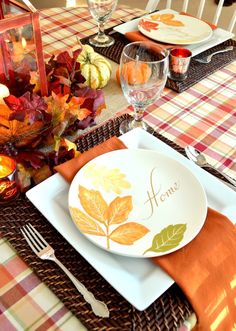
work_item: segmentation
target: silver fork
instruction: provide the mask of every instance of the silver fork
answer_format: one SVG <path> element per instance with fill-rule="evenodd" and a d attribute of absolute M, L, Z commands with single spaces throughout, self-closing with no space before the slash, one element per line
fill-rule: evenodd
<path fill-rule="evenodd" d="M 73 283 L 77 289 L 83 296 L 86 302 L 90 304 L 93 311 L 95 315 L 102 317 L 109 317 L 109 311 L 107 306 L 104 302 L 97 300 L 91 292 L 87 290 L 85 286 L 75 278 L 71 272 L 57 259 L 55 255 L 54 250 L 46 241 L 38 231 L 29 223 L 20 229 L 24 237 L 31 248 L 36 255 L 40 258 L 44 260 L 49 260 L 53 261 L 63 270 Z"/>
<path fill-rule="evenodd" d="M 209 55 L 203 58 L 193 58 L 194 61 L 207 64 L 208 63 L 210 62 L 213 56 L 219 53 L 221 53 L 233 50 L 233 46 L 228 46 L 230 47 L 227 47 L 224 49 L 217 51 L 216 51 Z"/>

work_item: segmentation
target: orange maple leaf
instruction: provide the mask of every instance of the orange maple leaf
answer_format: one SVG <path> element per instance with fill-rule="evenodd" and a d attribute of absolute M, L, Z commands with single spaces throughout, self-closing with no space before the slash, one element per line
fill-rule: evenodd
<path fill-rule="evenodd" d="M 40 121 L 37 121 L 31 124 L 29 122 L 28 116 L 26 116 L 23 122 L 15 120 L 9 121 L 9 117 L 12 112 L 6 105 L 0 105 L 0 145 L 10 142 L 14 143 L 16 147 L 24 146 L 36 140 L 37 138 L 40 139 L 39 135 L 44 129 L 44 123 Z"/>
<path fill-rule="evenodd" d="M 68 104 L 70 111 L 73 115 L 77 117 L 77 119 L 81 121 L 88 117 L 92 112 L 89 109 L 81 107 L 82 104 L 84 103 L 85 99 L 84 97 L 74 97 L 76 96 L 72 97 L 69 103 Z"/>

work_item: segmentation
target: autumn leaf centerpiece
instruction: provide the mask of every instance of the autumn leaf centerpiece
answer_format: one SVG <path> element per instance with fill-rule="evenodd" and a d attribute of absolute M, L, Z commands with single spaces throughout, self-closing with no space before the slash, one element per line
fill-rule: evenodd
<path fill-rule="evenodd" d="M 82 50 L 82 46 L 77 49 L 62 52 L 56 56 L 53 55 L 46 64 L 46 72 L 48 88 L 48 96 L 41 96 L 39 75 L 36 69 L 35 64 L 30 56 L 30 61 L 27 56 L 20 62 L 15 65 L 14 72 L 11 76 L 15 78 L 8 80 L 0 74 L 0 81 L 6 85 L 9 90 L 10 96 L 3 98 L 3 102 L 0 106 L 0 151 L 14 157 L 25 173 L 29 170 L 32 173 L 46 167 L 46 171 L 42 176 L 43 179 L 52 173 L 52 166 L 73 157 L 77 154 L 76 145 L 65 139 L 68 135 L 75 136 L 77 131 L 95 125 L 95 119 L 102 111 L 105 107 L 104 95 L 102 89 L 93 89 L 85 84 L 85 79 L 81 72 L 80 63 L 76 60 Z M 52 153 L 43 153 L 41 147 L 53 146 Z"/>

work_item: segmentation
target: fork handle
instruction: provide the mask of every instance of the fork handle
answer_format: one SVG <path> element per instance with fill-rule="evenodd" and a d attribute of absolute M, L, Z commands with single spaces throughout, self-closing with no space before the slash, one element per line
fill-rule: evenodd
<path fill-rule="evenodd" d="M 225 52 L 232 50 L 233 50 L 233 46 L 228 46 L 230 47 L 227 47 L 224 49 L 213 52 L 210 56 L 211 59 L 214 55 Z"/>
<path fill-rule="evenodd" d="M 86 302 L 90 304 L 93 311 L 95 315 L 102 317 L 109 317 L 109 311 L 107 305 L 103 302 L 99 300 L 97 300 L 91 292 L 87 290 L 87 289 L 81 282 L 77 280 L 71 272 L 55 257 L 54 262 L 58 263 L 57 264 L 65 273 L 70 279 L 77 289 L 83 296 Z"/>
<path fill-rule="evenodd" d="M 227 179 L 229 183 L 231 183 L 235 188 L 236 186 L 236 180 L 228 175 L 222 172 L 218 169 L 208 163 L 207 165 L 212 168 L 225 178 Z"/>

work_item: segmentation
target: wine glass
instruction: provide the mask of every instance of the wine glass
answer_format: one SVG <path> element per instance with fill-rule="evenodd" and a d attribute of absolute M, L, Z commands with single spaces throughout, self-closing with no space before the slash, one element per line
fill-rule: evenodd
<path fill-rule="evenodd" d="M 97 21 L 98 25 L 98 34 L 94 36 L 89 39 L 89 43 L 94 46 L 99 47 L 106 47 L 110 46 L 115 43 L 114 42 L 114 38 L 105 34 L 104 31 L 104 27 L 105 23 L 111 16 L 116 7 L 117 3 L 117 0 L 87 0 L 88 6 L 91 14 L 93 18 Z"/>
<path fill-rule="evenodd" d="M 145 109 L 156 101 L 159 97 L 166 83 L 168 71 L 168 58 L 169 54 L 168 50 L 162 48 L 153 42 L 144 41 L 142 42 L 132 42 L 125 46 L 122 53 L 120 63 L 120 76 L 121 86 L 124 94 L 129 103 L 134 107 L 134 118 L 130 120 L 124 120 L 120 126 L 120 133 L 125 133 L 134 128 L 140 127 L 148 131 L 148 127 L 142 119 Z"/>

